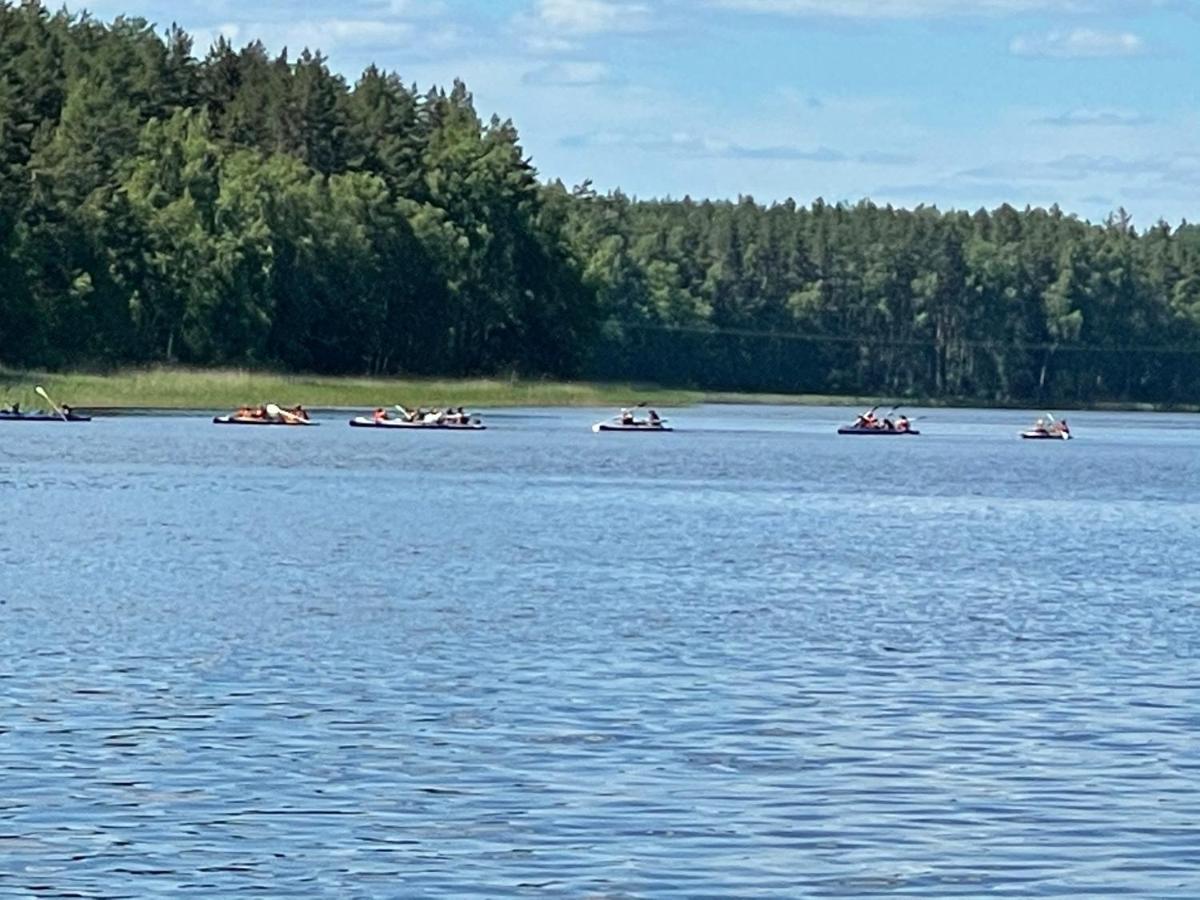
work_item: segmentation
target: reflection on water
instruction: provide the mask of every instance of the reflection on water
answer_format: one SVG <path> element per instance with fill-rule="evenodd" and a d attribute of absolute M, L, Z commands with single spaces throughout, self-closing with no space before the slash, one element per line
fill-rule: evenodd
<path fill-rule="evenodd" d="M 1200 633 L 1200 434 L 1188 417 L 1078 414 L 1072 444 L 1022 444 L 1023 413 L 928 412 L 919 438 L 896 441 L 834 437 L 845 409 L 701 409 L 676 412 L 670 436 L 591 435 L 587 426 L 607 411 L 499 413 L 481 434 L 354 432 L 332 415 L 319 430 L 213 428 L 200 418 L 105 419 L 84 427 L 0 426 L 0 895 L 539 896 L 588 897 L 1101 896 L 1196 897 L 1200 867 L 1200 696 L 1195 667 Z"/>

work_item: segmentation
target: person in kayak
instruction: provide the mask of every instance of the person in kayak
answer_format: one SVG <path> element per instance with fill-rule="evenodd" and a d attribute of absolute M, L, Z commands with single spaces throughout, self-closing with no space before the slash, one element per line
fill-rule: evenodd
<path fill-rule="evenodd" d="M 295 417 L 304 421 L 309 421 L 309 413 L 303 408 L 301 404 L 297 404 L 290 412 Z"/>
<path fill-rule="evenodd" d="M 895 424 L 895 430 L 902 432 L 906 432 L 910 430 L 910 423 L 908 418 L 904 415 L 900 415 Z"/>
<path fill-rule="evenodd" d="M 22 415 L 19 401 L 13 401 L 10 405 L 8 409 L 4 410 L 5 413 L 17 416 Z"/>
<path fill-rule="evenodd" d="M 620 414 L 620 423 L 627 426 L 634 425 L 635 423 L 634 417 L 630 409 L 622 408 Z"/>
<path fill-rule="evenodd" d="M 373 413 L 373 420 L 377 422 L 387 421 L 387 411 L 383 408 L 376 408 Z"/>
<path fill-rule="evenodd" d="M 872 429 L 880 427 L 879 423 L 874 414 L 874 408 L 856 417 L 854 428 L 865 428 Z"/>
<path fill-rule="evenodd" d="M 1068 435 L 1070 434 L 1070 430 L 1065 419 L 1061 419 L 1057 424 L 1058 430 L 1061 434 Z"/>
<path fill-rule="evenodd" d="M 650 409 L 647 414 L 649 427 L 661 427 L 662 421 L 659 415 L 654 409 Z"/>

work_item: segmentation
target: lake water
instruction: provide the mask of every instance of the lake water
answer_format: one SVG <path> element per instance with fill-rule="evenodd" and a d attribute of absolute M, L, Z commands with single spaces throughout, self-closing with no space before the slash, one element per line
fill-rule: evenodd
<path fill-rule="evenodd" d="M 404 433 L 349 429 L 340 413 L 309 429 L 213 427 L 204 417 L 117 417 L 74 426 L 0 424 L 0 895 L 364 897 L 1200 897 L 1200 419 L 1186 416 L 1076 413 L 1072 443 L 1018 441 L 1033 414 L 952 410 L 923 412 L 919 439 L 836 437 L 847 409 L 705 407 L 671 412 L 673 435 L 590 434 L 602 411 L 514 411 L 486 415 L 486 433 Z"/>

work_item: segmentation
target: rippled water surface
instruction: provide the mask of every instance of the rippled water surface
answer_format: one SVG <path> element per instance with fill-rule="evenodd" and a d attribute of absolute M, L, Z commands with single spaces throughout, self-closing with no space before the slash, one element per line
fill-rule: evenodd
<path fill-rule="evenodd" d="M 1017 440 L 1030 416 L 1011 412 L 928 411 L 918 439 L 836 437 L 847 410 L 709 407 L 674 412 L 674 435 L 591 434 L 598 411 L 519 411 L 489 415 L 486 433 L 399 433 L 349 429 L 339 414 L 310 429 L 219 428 L 193 417 L 104 418 L 87 425 L 0 425 L 0 894 L 109 896 L 492 897 L 1200 896 L 1200 419 L 1173 416 L 1076 414 L 1071 444 Z"/>

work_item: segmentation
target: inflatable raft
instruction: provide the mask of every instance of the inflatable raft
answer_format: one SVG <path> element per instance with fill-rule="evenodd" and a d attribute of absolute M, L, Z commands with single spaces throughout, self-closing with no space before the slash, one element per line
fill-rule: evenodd
<path fill-rule="evenodd" d="M 420 421 L 408 421 L 400 419 L 389 419 L 377 420 L 369 416 L 358 416 L 349 420 L 350 427 L 419 430 L 439 430 L 472 431 L 486 430 L 486 426 L 480 422 L 458 423 L 431 423 Z"/>
<path fill-rule="evenodd" d="M 212 420 L 214 424 L 229 425 L 289 426 L 314 426 L 320 424 L 312 421 L 298 418 L 290 420 L 285 418 L 241 417 L 229 415 L 215 416 Z"/>

